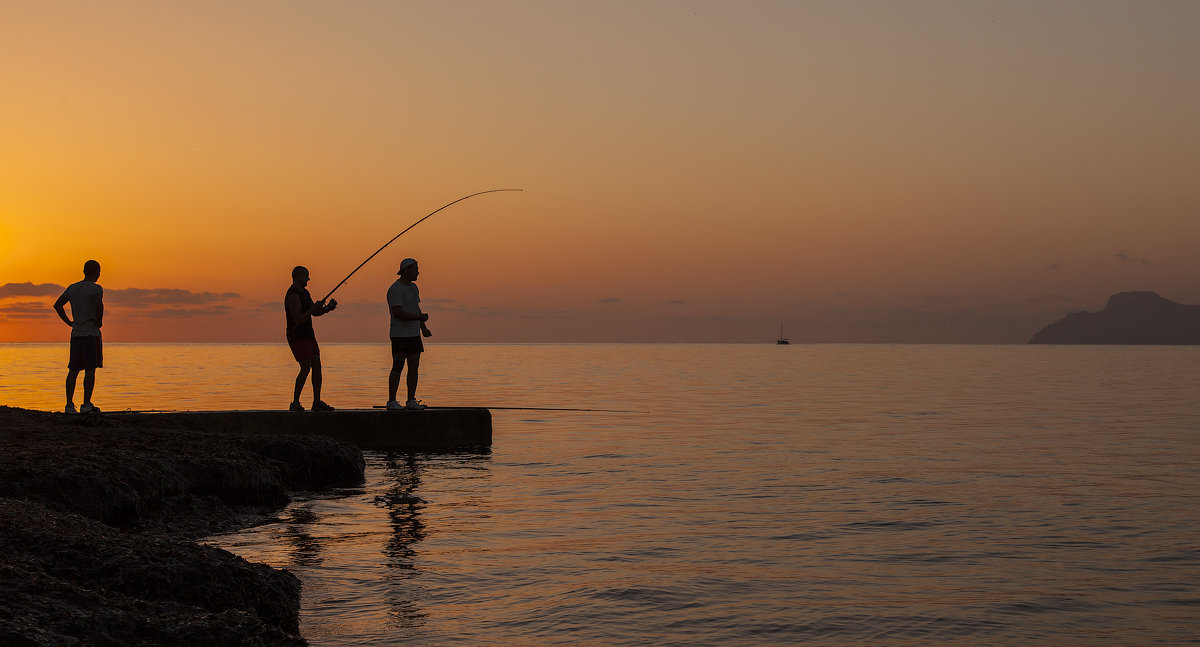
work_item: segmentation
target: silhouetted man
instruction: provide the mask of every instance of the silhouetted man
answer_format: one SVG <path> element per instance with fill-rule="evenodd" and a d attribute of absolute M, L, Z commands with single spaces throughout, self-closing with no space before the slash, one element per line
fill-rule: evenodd
<path fill-rule="evenodd" d="M 419 375 L 418 371 L 421 354 L 424 350 L 421 336 L 430 337 L 431 333 L 425 324 L 429 314 L 421 313 L 419 291 L 415 283 L 419 273 L 417 261 L 408 257 L 400 263 L 399 277 L 387 291 L 387 300 L 391 316 L 390 332 L 393 364 L 389 376 L 389 400 L 386 406 L 387 410 L 415 410 L 426 409 L 425 405 L 415 398 Z M 403 406 L 395 400 L 405 363 L 408 367 L 407 382 L 407 401 Z"/>
<path fill-rule="evenodd" d="M 336 300 L 314 302 L 306 287 L 309 281 L 309 270 L 301 265 L 292 269 L 292 283 L 285 295 L 284 305 L 287 323 L 286 338 L 295 359 L 299 364 L 300 369 L 295 381 L 294 396 L 289 408 L 292 411 L 305 411 L 299 400 L 310 370 L 312 374 L 313 400 L 312 411 L 333 411 L 332 407 L 321 400 L 322 375 L 320 359 L 320 352 L 312 322 L 312 316 L 321 316 L 335 309 L 337 305 Z"/>
<path fill-rule="evenodd" d="M 77 413 L 73 400 L 79 370 L 84 372 L 84 403 L 80 409 L 81 413 L 99 413 L 100 409 L 94 406 L 91 400 L 95 382 L 95 370 L 103 366 L 101 332 L 103 316 L 103 288 L 97 283 L 101 270 L 99 263 L 94 260 L 87 260 L 83 267 L 84 279 L 68 286 L 54 304 L 54 308 L 61 319 L 72 328 L 70 343 L 70 353 L 66 383 L 66 398 L 65 413 Z M 72 318 L 67 316 L 63 306 L 69 302 Z"/>

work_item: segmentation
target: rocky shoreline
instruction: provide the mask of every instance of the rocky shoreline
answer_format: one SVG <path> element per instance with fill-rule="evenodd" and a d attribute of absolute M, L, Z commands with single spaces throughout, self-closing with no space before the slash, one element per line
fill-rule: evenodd
<path fill-rule="evenodd" d="M 322 436 L 243 435 L 183 430 L 133 428 L 114 416 L 47 413 L 0 406 L 0 645 L 307 645 L 297 630 L 301 584 L 290 572 L 248 562 L 223 550 L 195 543 L 197 538 L 250 525 L 288 502 L 288 492 L 361 484 L 364 464 L 361 452 L 352 445 Z"/>

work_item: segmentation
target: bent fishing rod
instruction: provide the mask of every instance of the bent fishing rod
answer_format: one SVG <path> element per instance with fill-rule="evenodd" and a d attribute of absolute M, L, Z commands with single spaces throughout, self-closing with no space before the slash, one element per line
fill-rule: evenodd
<path fill-rule="evenodd" d="M 377 250 L 361 263 L 348 275 L 331 290 L 321 301 L 323 302 L 328 300 L 330 296 L 355 274 L 363 266 L 392 243 L 404 234 L 425 220 L 439 212 L 457 203 L 479 195 L 496 192 L 517 191 L 523 191 L 523 189 L 515 188 L 508 189 L 497 189 L 478 192 L 462 197 L 447 204 L 430 213 L 418 220 L 391 239 Z"/>

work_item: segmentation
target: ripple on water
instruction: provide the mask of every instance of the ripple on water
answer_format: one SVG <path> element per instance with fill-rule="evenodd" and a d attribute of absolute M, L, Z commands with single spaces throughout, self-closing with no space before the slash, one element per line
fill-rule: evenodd
<path fill-rule="evenodd" d="M 297 501 L 273 524 L 218 541 L 246 557 L 295 570 L 305 584 L 302 629 L 315 645 L 786 645 L 999 645 L 1194 644 L 1200 595 L 1200 525 L 1193 493 L 1200 490 L 1194 421 L 1200 417 L 1200 351 L 892 346 L 794 346 L 784 355 L 774 348 L 638 346 L 613 349 L 581 346 L 489 347 L 487 379 L 441 382 L 449 393 L 483 402 L 490 384 L 503 385 L 493 401 L 578 405 L 584 395 L 611 407 L 655 413 L 620 416 L 494 413 L 494 445 L 489 455 L 371 456 L 365 487 Z M 441 349 L 430 370 L 475 377 L 478 348 Z M 573 367 L 589 366 L 582 386 Z"/>

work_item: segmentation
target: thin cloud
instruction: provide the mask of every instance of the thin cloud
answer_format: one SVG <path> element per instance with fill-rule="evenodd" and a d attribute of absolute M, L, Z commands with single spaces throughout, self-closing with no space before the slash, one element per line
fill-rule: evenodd
<path fill-rule="evenodd" d="M 1114 258 L 1120 261 L 1129 263 L 1152 264 L 1149 260 L 1143 258 L 1131 256 L 1122 251 L 1121 251 L 1113 255 Z"/>
<path fill-rule="evenodd" d="M 166 288 L 149 289 L 137 288 L 107 290 L 105 294 L 105 300 L 114 304 L 131 308 L 145 308 L 162 305 L 171 306 L 204 305 L 226 300 L 240 298 L 241 294 L 229 292 L 222 293 L 204 292 L 192 292 L 184 289 Z"/>
<path fill-rule="evenodd" d="M 8 283 L 0 286 L 0 299 L 12 297 L 30 296 L 34 297 L 43 296 L 58 296 L 65 288 L 59 285 L 50 283 L 36 284 L 29 282 L 23 283 Z"/>
<path fill-rule="evenodd" d="M 57 319 L 55 312 L 48 303 L 37 301 L 18 301 L 0 304 L 0 317 L 4 318 L 23 319 L 27 319 L 49 317 Z"/>
<path fill-rule="evenodd" d="M 152 309 L 139 313 L 141 316 L 149 318 L 170 318 L 204 316 L 220 316 L 232 314 L 234 311 L 234 307 L 227 305 L 217 305 L 209 307 L 185 308 L 162 308 Z"/>
<path fill-rule="evenodd" d="M 431 315 L 436 316 L 440 313 L 454 313 L 469 316 L 488 318 L 523 319 L 542 319 L 555 320 L 576 319 L 584 316 L 595 315 L 596 311 L 580 311 L 556 309 L 517 309 L 506 306 L 499 307 L 489 306 L 472 306 L 453 299 L 448 299 L 438 302 Z M 336 314 L 346 308 L 346 315 L 363 316 L 377 316 L 386 311 L 386 305 L 381 302 L 363 302 L 339 304 Z M 283 306 L 275 303 L 263 303 L 261 309 L 279 310 Z"/>
<path fill-rule="evenodd" d="M 147 289 L 141 288 L 106 289 L 105 294 L 105 302 L 133 308 L 139 308 L 160 305 L 204 305 L 226 300 L 240 298 L 241 294 L 230 292 L 219 293 L 209 292 L 193 292 L 185 289 L 165 288 Z M 64 286 L 51 283 L 35 284 L 31 282 L 0 284 L 0 299 L 15 297 L 34 297 L 57 296 L 65 290 Z"/>
<path fill-rule="evenodd" d="M 582 316 L 596 314 L 592 312 L 587 312 L 564 310 L 542 309 L 525 309 L 519 310 L 506 307 L 483 307 L 479 308 L 463 308 L 460 312 L 471 315 L 490 318 L 502 318 L 540 320 L 553 320 L 576 319 Z"/>
<path fill-rule="evenodd" d="M 732 322 L 747 325 L 752 325 L 763 320 L 762 317 L 755 315 L 695 315 L 671 314 L 658 316 L 654 318 L 661 321 L 678 322 Z"/>
<path fill-rule="evenodd" d="M 115 308 L 109 316 L 159 318 L 203 317 L 229 315 L 236 311 L 234 306 L 221 302 L 240 298 L 241 294 L 230 292 L 193 292 L 185 289 L 165 288 L 148 289 L 140 288 L 107 289 L 104 296 L 106 305 Z M 31 301 L 26 299 L 18 301 L 7 301 L 0 305 L 0 317 L 11 319 L 57 319 L 48 301 Z M 56 284 L 10 283 L 0 286 L 0 298 L 23 297 L 45 297 L 59 295 L 65 288 Z"/>
<path fill-rule="evenodd" d="M 598 303 L 611 304 L 621 303 L 623 299 L 615 297 L 609 297 L 596 300 Z"/>
<path fill-rule="evenodd" d="M 1027 302 L 1039 305 L 1050 304 L 1054 304 L 1068 301 L 1068 297 L 1061 295 L 1054 294 L 1052 295 L 1041 295 L 1030 297 L 1026 299 Z"/>
<path fill-rule="evenodd" d="M 367 301 L 339 302 L 335 310 L 327 316 L 340 318 L 345 317 L 374 317 L 385 320 L 389 316 L 387 302 L 381 301 Z M 277 312 L 282 314 L 284 305 L 280 302 L 264 304 L 264 310 Z"/>
<path fill-rule="evenodd" d="M 381 317 L 386 318 L 388 309 L 386 302 L 381 301 L 339 301 L 336 309 L 329 316 L 341 318 L 356 317 Z M 283 300 L 275 301 L 269 301 L 257 302 L 239 310 L 255 313 L 278 313 L 281 317 L 284 310 Z M 445 305 L 439 305 L 437 311 L 448 311 L 463 310 L 452 302 Z"/>

